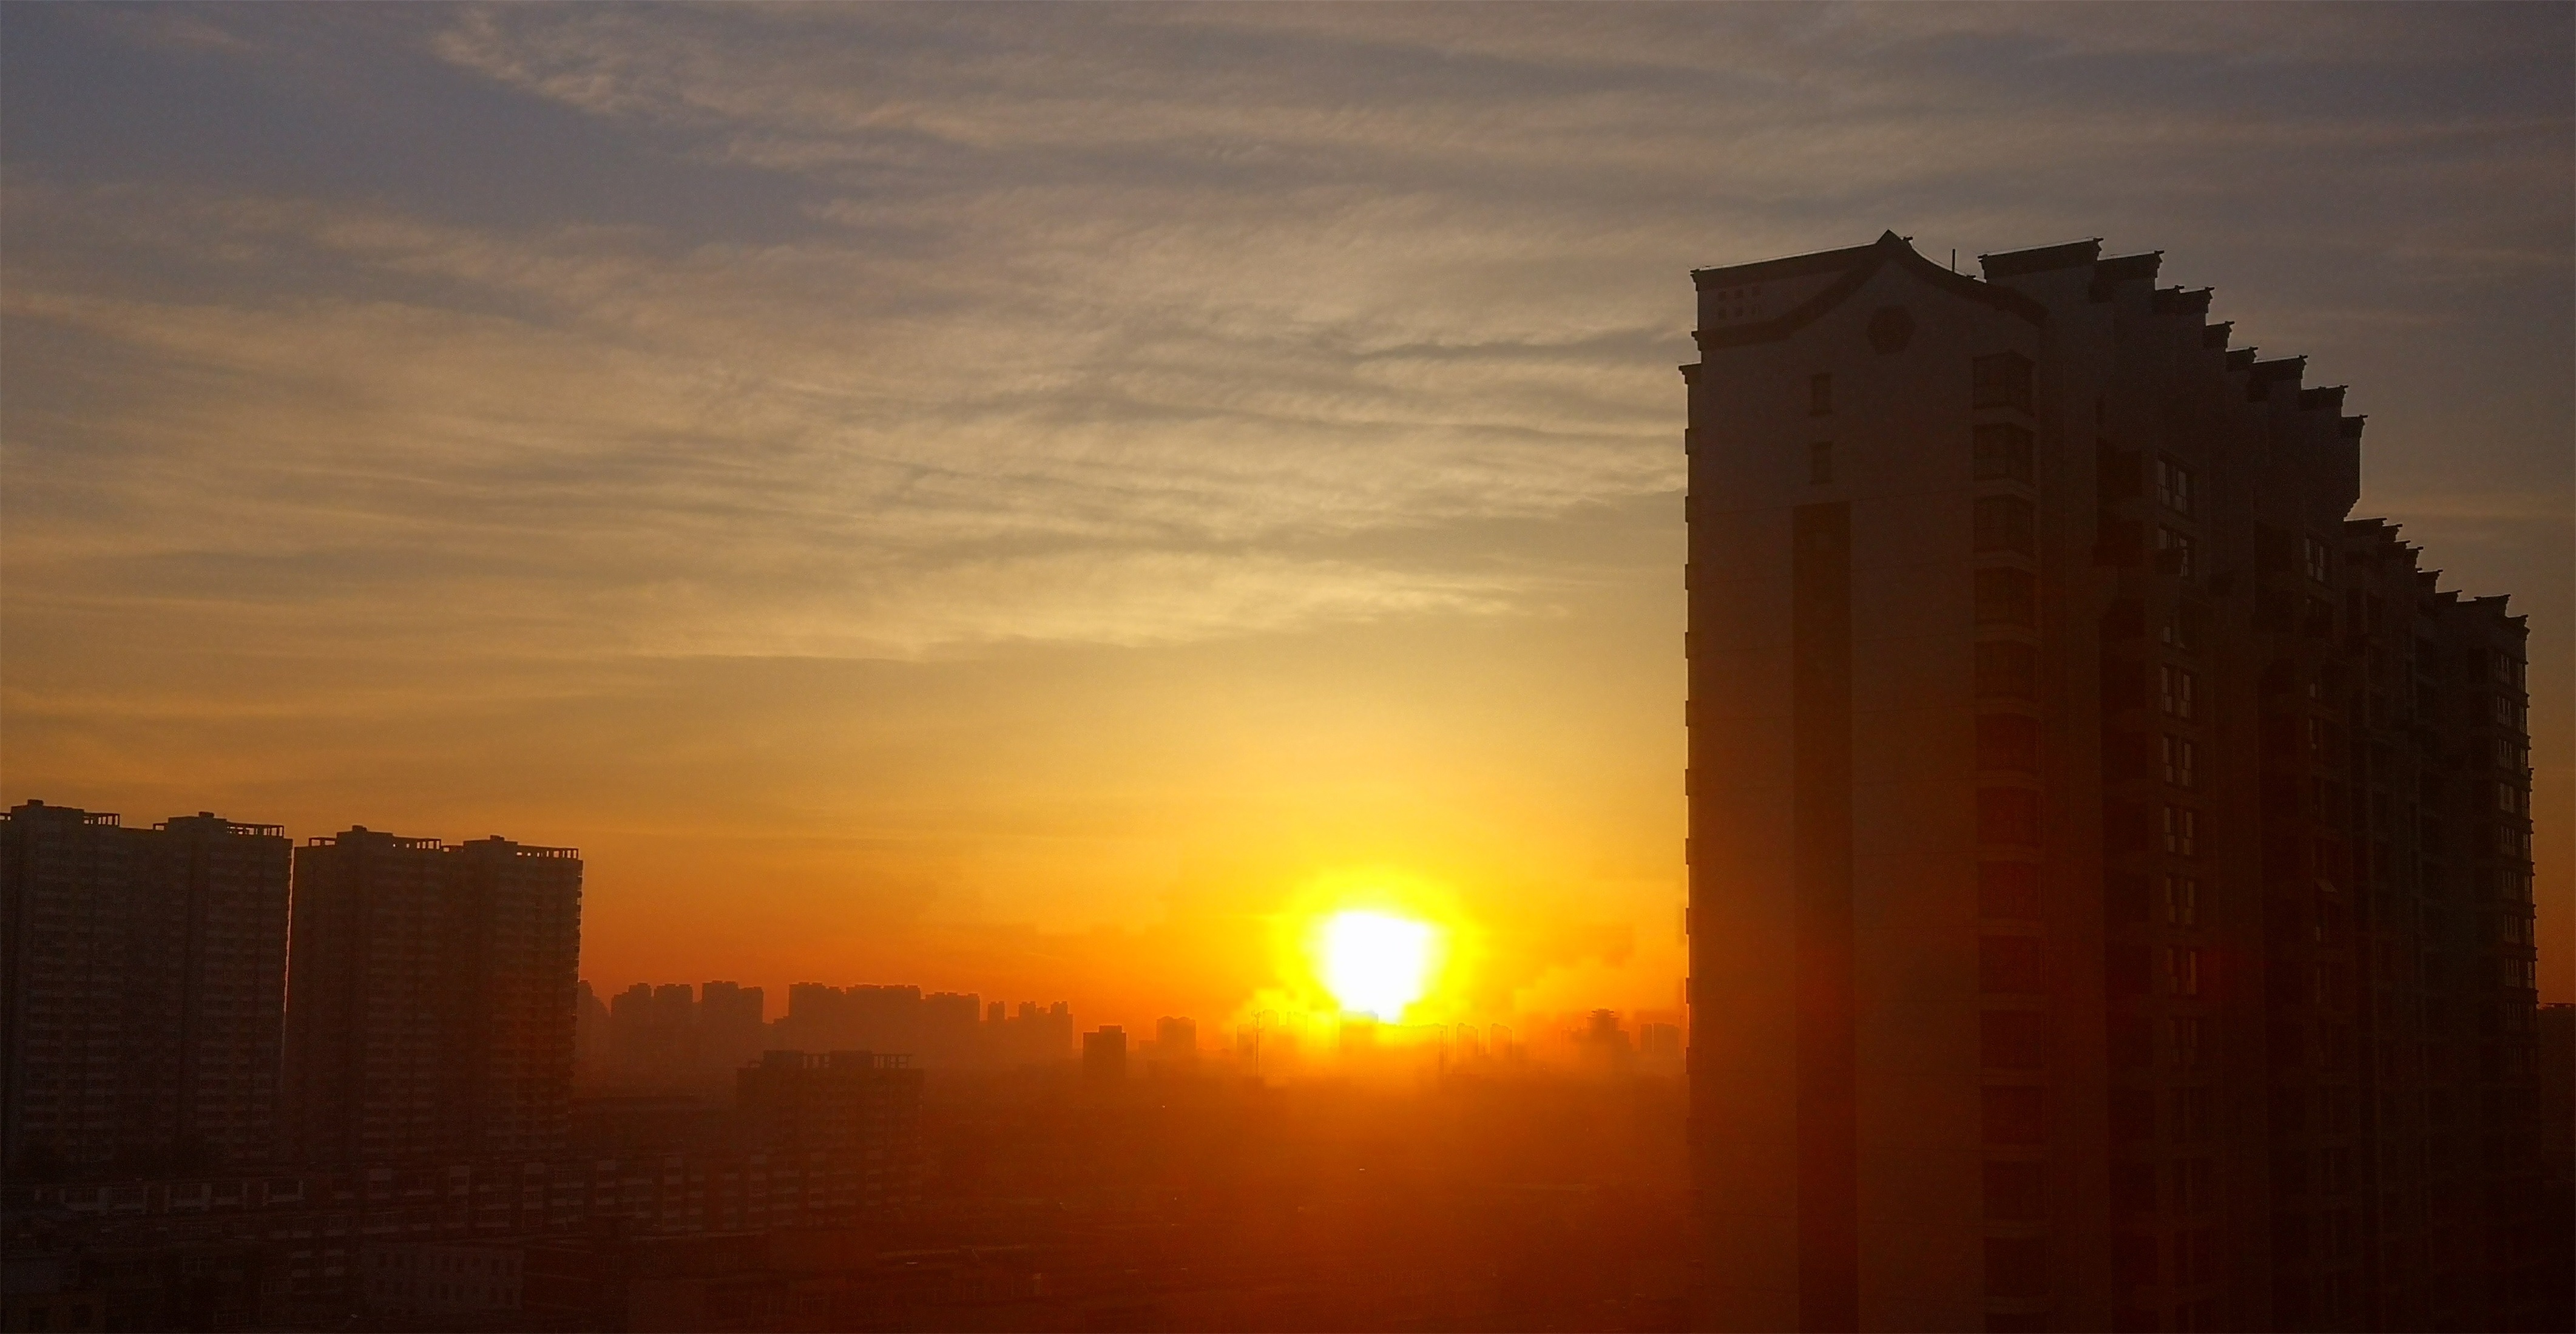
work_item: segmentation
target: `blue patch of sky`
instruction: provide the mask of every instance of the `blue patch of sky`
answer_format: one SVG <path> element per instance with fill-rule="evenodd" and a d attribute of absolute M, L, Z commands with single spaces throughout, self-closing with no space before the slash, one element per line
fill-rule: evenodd
<path fill-rule="evenodd" d="M 686 130 L 615 123 L 509 88 L 441 61 L 428 49 L 422 15 L 390 7 L 324 24 L 257 23 L 238 46 L 154 40 L 145 24 L 120 21 L 153 11 L 10 5 L 0 55 L 0 157 L 13 173 L 70 184 L 169 183 L 221 191 L 381 205 L 424 220 L 509 231 L 578 224 L 645 227 L 681 244 L 785 240 L 817 233 L 812 186 L 790 175 L 712 158 L 708 145 Z M 243 12 L 217 8 L 193 12 L 209 21 L 230 20 Z"/>

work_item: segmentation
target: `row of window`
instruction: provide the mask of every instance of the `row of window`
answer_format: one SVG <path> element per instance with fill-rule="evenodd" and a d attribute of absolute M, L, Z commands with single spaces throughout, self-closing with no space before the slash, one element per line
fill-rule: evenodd
<path fill-rule="evenodd" d="M 2167 1089 L 2162 1095 L 2150 1088 L 2116 1087 L 2111 1090 L 2108 1111 L 2112 1141 L 2124 1145 L 2144 1145 L 2158 1142 L 2160 1128 L 2168 1132 L 2171 1141 L 2180 1145 L 2207 1142 L 2215 1136 L 2215 1091 L 2206 1086 L 2188 1085 Z M 2160 1103 L 2166 1114 L 2159 1125 Z"/>
<path fill-rule="evenodd" d="M 1973 479 L 1980 481 L 2009 480 L 2027 484 L 2033 482 L 2033 453 L 2031 432 L 2016 426 L 1988 425 L 1975 427 L 1972 436 Z M 1836 480 L 1834 443 L 1829 440 L 1815 440 L 1806 445 L 1809 484 L 1823 485 Z M 2027 535 L 2022 545 L 2009 549 L 2029 551 Z M 2026 512 L 2030 502 L 2022 501 Z"/>
<path fill-rule="evenodd" d="M 2143 1070 L 2155 1067 L 2155 1022 L 2151 1016 L 2113 1015 L 2110 1024 L 2110 1056 L 2113 1067 L 2125 1070 Z M 2207 1069 L 2215 1053 L 2208 1040 L 2208 1020 L 2195 1016 L 2175 1016 L 2164 1019 L 2170 1068 L 2189 1071 Z"/>
<path fill-rule="evenodd" d="M 2152 1162 L 2117 1162 L 2112 1165 L 2111 1200 L 2114 1213 L 2126 1215 L 2151 1214 L 2168 1209 L 2174 1214 L 2191 1215 L 2209 1212 L 2217 1206 L 2214 1163 L 2208 1158 L 2187 1158 L 2167 1164 Z M 2129 1278 L 2130 1282 L 2148 1284 L 2158 1281 L 2151 1275 Z"/>
<path fill-rule="evenodd" d="M 2114 874 L 2109 883 L 2110 909 L 2115 920 L 2134 922 L 2155 921 L 2167 926 L 2189 930 L 2200 925 L 2201 881 L 2196 875 L 2186 871 L 2167 871 L 2153 881 L 2141 874 Z"/>

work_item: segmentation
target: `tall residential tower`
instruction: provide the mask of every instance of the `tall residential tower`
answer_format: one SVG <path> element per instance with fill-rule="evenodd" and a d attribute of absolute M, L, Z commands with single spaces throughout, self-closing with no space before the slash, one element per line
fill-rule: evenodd
<path fill-rule="evenodd" d="M 287 1104 L 296 1152 L 315 1163 L 373 1163 L 544 1155 L 562 1148 L 573 1073 L 582 863 L 573 849 L 525 846 L 496 837 L 456 846 L 359 828 L 294 850 L 293 959 L 286 1019 Z"/>
<path fill-rule="evenodd" d="M 2552 1261 L 2531 1247 L 2537 1141 L 2523 622 L 2502 601 L 2443 592 L 2389 524 L 2346 518 L 2358 495 L 2361 418 L 2343 415 L 2343 389 L 2303 387 L 2301 358 L 2260 359 L 2206 319 L 2209 291 L 2156 287 L 2157 254 L 2104 258 L 2093 241 L 1983 257 L 1982 280 L 1928 262 L 1892 233 L 1872 245 L 1696 272 L 1700 358 L 1688 381 L 1692 1131 L 1703 1319 L 1719 1329 L 2519 1329 L 2535 1320 Z"/>
<path fill-rule="evenodd" d="M 150 829 L 127 829 L 118 816 L 29 801 L 0 816 L 0 1170 L 22 1179 L 115 1172 L 204 1172 L 261 1165 L 273 1154 L 286 962 L 289 846 L 280 826 L 237 824 L 210 814 L 174 818 Z"/>

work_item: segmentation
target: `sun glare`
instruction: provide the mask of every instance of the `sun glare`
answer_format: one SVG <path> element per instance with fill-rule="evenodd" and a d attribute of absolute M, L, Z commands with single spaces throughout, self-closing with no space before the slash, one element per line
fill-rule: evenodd
<path fill-rule="evenodd" d="M 1348 910 L 1326 920 L 1321 935 L 1322 979 L 1344 1014 L 1366 1014 L 1391 1023 L 1428 990 L 1436 940 L 1436 929 L 1425 923 L 1377 912 Z"/>

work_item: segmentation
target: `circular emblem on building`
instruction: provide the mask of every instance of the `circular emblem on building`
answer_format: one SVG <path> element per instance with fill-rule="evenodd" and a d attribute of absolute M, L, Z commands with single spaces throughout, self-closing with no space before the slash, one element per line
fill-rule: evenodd
<path fill-rule="evenodd" d="M 1904 350 L 1914 331 L 1914 321 L 1909 311 L 1904 307 L 1891 305 L 1879 308 L 1872 316 L 1867 327 L 1867 337 L 1873 348 L 1880 354 L 1891 354 Z"/>

